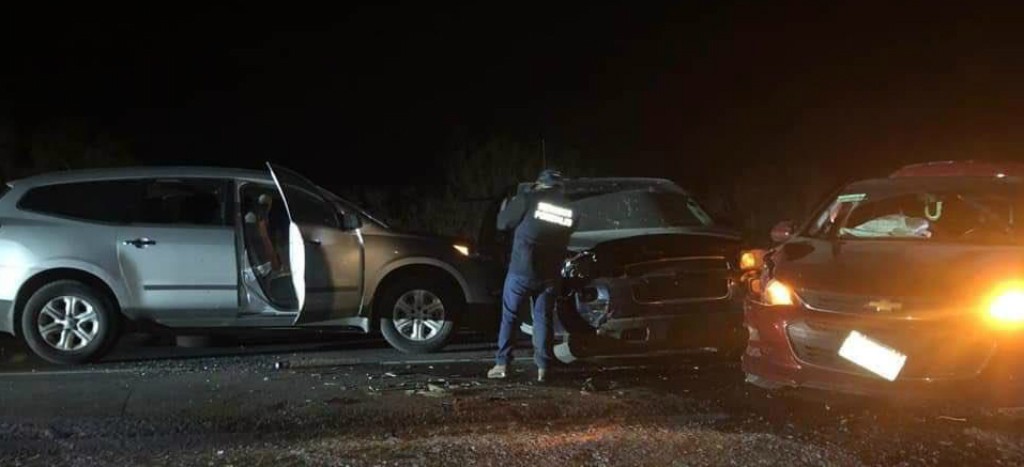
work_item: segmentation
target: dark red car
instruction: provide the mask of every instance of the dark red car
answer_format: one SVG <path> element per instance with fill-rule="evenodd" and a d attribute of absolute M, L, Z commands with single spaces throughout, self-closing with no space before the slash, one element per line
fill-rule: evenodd
<path fill-rule="evenodd" d="M 802 227 L 783 222 L 771 232 L 777 245 L 763 254 L 763 261 L 752 279 L 744 313 L 750 339 L 741 363 L 750 383 L 769 388 L 796 386 L 864 393 L 887 392 L 956 381 L 970 381 L 992 372 L 999 358 L 1015 351 L 1024 334 L 1024 177 L 1024 166 L 957 162 L 910 165 L 887 178 L 858 181 L 838 190 Z"/>

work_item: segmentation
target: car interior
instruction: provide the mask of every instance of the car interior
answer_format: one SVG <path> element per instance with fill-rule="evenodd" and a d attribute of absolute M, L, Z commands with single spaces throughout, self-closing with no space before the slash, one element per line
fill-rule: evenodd
<path fill-rule="evenodd" d="M 293 309 L 297 307 L 297 299 L 291 280 L 289 268 L 288 228 L 289 222 L 286 210 L 278 192 L 275 188 L 249 184 L 243 187 L 241 194 L 241 206 L 243 229 L 243 239 L 247 257 L 263 292 L 273 305 L 283 309 Z"/>

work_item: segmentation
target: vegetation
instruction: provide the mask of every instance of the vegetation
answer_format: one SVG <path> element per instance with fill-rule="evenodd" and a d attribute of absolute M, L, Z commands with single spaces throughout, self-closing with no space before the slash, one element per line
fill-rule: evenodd
<path fill-rule="evenodd" d="M 426 232 L 474 240 L 484 222 L 491 222 L 488 211 L 517 183 L 532 180 L 544 166 L 558 168 L 571 177 L 610 175 L 612 170 L 589 161 L 572 149 L 544 147 L 540 138 L 525 138 L 507 134 L 488 134 L 475 137 L 462 130 L 456 134 L 438 162 L 434 184 L 386 186 L 352 186 L 340 194 L 362 206 L 392 226 L 411 232 Z M 841 181 L 839 177 L 813 165 L 767 161 L 700 175 L 701 186 L 687 186 L 687 180 L 676 180 L 694 193 L 716 218 L 724 220 L 745 234 L 751 243 L 763 243 L 771 226 L 780 219 L 799 219 L 807 215 L 826 193 Z M 123 140 L 78 121 L 69 119 L 52 121 L 29 128 L 18 128 L 0 116 L 0 181 L 46 171 L 129 165 L 135 161 L 129 145 Z M 671 174 L 652 173 L 651 175 L 672 178 Z"/>
<path fill-rule="evenodd" d="M 127 142 L 108 132 L 98 130 L 78 120 L 70 119 L 55 120 L 29 128 L 18 128 L 11 121 L 0 118 L 0 182 L 28 175 L 49 171 L 132 165 L 135 160 Z"/>

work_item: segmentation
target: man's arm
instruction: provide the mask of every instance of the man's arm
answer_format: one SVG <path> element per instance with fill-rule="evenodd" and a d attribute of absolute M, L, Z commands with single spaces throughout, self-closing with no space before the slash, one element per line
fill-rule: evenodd
<path fill-rule="evenodd" d="M 506 231 L 514 229 L 519 223 L 525 214 L 527 206 L 524 196 L 518 195 L 510 200 L 497 216 L 497 229 L 501 231 Z"/>

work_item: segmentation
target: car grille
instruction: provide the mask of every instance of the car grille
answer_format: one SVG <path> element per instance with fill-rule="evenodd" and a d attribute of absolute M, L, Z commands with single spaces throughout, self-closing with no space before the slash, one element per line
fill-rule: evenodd
<path fill-rule="evenodd" d="M 914 323 L 906 322 L 890 322 L 883 326 L 868 326 L 832 323 L 821 321 L 800 321 L 789 324 L 787 332 L 794 351 L 798 359 L 806 363 L 835 370 L 865 375 L 873 374 L 839 356 L 838 352 L 842 344 L 851 331 L 855 330 L 906 355 L 908 359 L 898 379 L 942 379 L 965 378 L 977 375 L 987 363 L 995 348 L 995 344 L 990 336 L 957 323 L 947 322 Z"/>
<path fill-rule="evenodd" d="M 628 277 L 639 277 L 650 274 L 669 273 L 708 272 L 716 271 L 719 272 L 724 272 L 728 271 L 729 266 L 724 257 L 710 256 L 708 257 L 680 258 L 674 258 L 630 264 L 625 267 L 625 272 Z"/>
<path fill-rule="evenodd" d="M 879 311 L 868 305 L 874 302 L 887 302 L 899 304 L 899 309 L 889 311 L 897 313 L 904 313 L 924 310 L 929 311 L 939 310 L 943 303 L 937 299 L 931 299 L 903 297 L 896 297 L 891 299 L 855 294 L 845 294 L 805 289 L 801 289 L 796 292 L 802 301 L 811 308 L 816 310 L 846 313 L 875 313 Z"/>
<path fill-rule="evenodd" d="M 627 274 L 634 275 L 632 290 L 634 300 L 641 303 L 647 303 L 669 301 L 682 301 L 715 300 L 728 298 L 730 290 L 730 282 L 728 265 L 723 258 L 683 258 L 636 264 L 627 266 Z"/>

